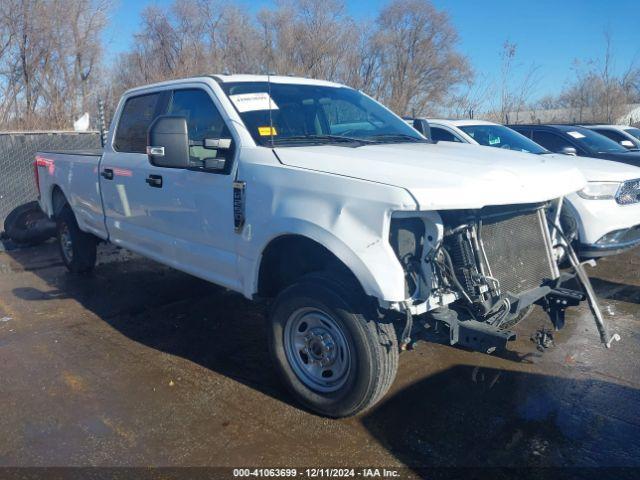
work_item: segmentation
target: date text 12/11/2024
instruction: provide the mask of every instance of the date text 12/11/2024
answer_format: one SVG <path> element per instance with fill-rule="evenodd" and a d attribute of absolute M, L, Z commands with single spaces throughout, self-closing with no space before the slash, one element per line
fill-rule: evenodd
<path fill-rule="evenodd" d="M 293 468 L 258 468 L 254 469 L 244 468 L 242 469 L 233 469 L 233 477 L 239 478 L 246 477 L 286 477 L 293 478 L 297 477 L 314 478 L 353 478 L 357 477 L 370 478 L 400 478 L 400 473 L 397 469 L 377 468 L 364 468 L 360 469 L 346 468 L 307 468 L 298 470 Z"/>

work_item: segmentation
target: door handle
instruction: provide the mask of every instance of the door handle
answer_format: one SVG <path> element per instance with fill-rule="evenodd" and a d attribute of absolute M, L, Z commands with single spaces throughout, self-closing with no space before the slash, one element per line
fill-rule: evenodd
<path fill-rule="evenodd" d="M 114 173 L 112 169 L 105 168 L 101 173 L 101 176 L 107 180 L 113 180 L 114 176 Z"/>
<path fill-rule="evenodd" d="M 162 181 L 162 176 L 158 175 L 149 175 L 147 179 L 145 180 L 148 185 L 155 188 L 162 188 L 163 180 Z"/>

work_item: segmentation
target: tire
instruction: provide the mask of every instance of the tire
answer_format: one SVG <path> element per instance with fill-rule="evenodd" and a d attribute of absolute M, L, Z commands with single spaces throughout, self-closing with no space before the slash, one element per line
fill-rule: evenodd
<path fill-rule="evenodd" d="M 307 275 L 280 293 L 273 306 L 270 317 L 269 340 L 270 351 L 277 369 L 285 385 L 300 403 L 309 409 L 322 415 L 335 418 L 346 417 L 365 411 L 379 401 L 392 384 L 397 371 L 399 350 L 394 325 L 377 321 L 374 312 L 370 313 L 359 285 L 339 280 L 326 272 Z"/>
<path fill-rule="evenodd" d="M 4 222 L 4 230 L 7 237 L 17 244 L 30 245 L 36 245 L 45 241 L 56 235 L 56 224 L 45 215 L 40 208 L 38 202 L 34 201 L 19 206 L 9 213 Z"/>
<path fill-rule="evenodd" d="M 97 239 L 92 235 L 81 231 L 78 226 L 75 216 L 69 205 L 65 205 L 56 218 L 58 242 L 61 256 L 64 263 L 68 270 L 73 273 L 86 273 L 91 271 L 94 267 L 96 262 L 97 244 Z"/>

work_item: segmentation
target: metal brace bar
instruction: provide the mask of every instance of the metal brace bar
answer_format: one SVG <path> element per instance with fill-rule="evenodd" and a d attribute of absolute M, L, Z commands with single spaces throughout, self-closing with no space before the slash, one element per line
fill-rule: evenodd
<path fill-rule="evenodd" d="M 595 292 L 583 265 L 579 260 L 572 246 L 568 243 L 567 248 L 567 252 L 569 260 L 576 273 L 579 280 L 584 287 L 588 302 L 596 324 L 600 337 L 602 343 L 609 349 L 613 341 L 621 341 L 620 335 L 616 333 L 612 335 L 609 333 L 599 306 Z M 593 267 L 594 262 L 586 262 Z"/>

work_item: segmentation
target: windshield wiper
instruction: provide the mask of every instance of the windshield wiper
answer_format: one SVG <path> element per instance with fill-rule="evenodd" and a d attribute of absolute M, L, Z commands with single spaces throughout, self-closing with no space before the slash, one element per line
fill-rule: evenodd
<path fill-rule="evenodd" d="M 372 143 L 371 141 L 357 138 L 335 135 L 295 135 L 297 136 L 277 137 L 272 138 L 272 145 L 284 145 L 289 144 L 293 145 L 306 144 L 324 145 L 329 144 L 358 144 L 359 146 Z"/>
<path fill-rule="evenodd" d="M 411 135 L 399 133 L 386 133 L 382 134 L 378 134 L 370 136 L 369 138 L 376 140 L 376 143 L 400 143 L 404 142 L 423 143 L 433 143 L 428 140 L 416 137 Z"/>

